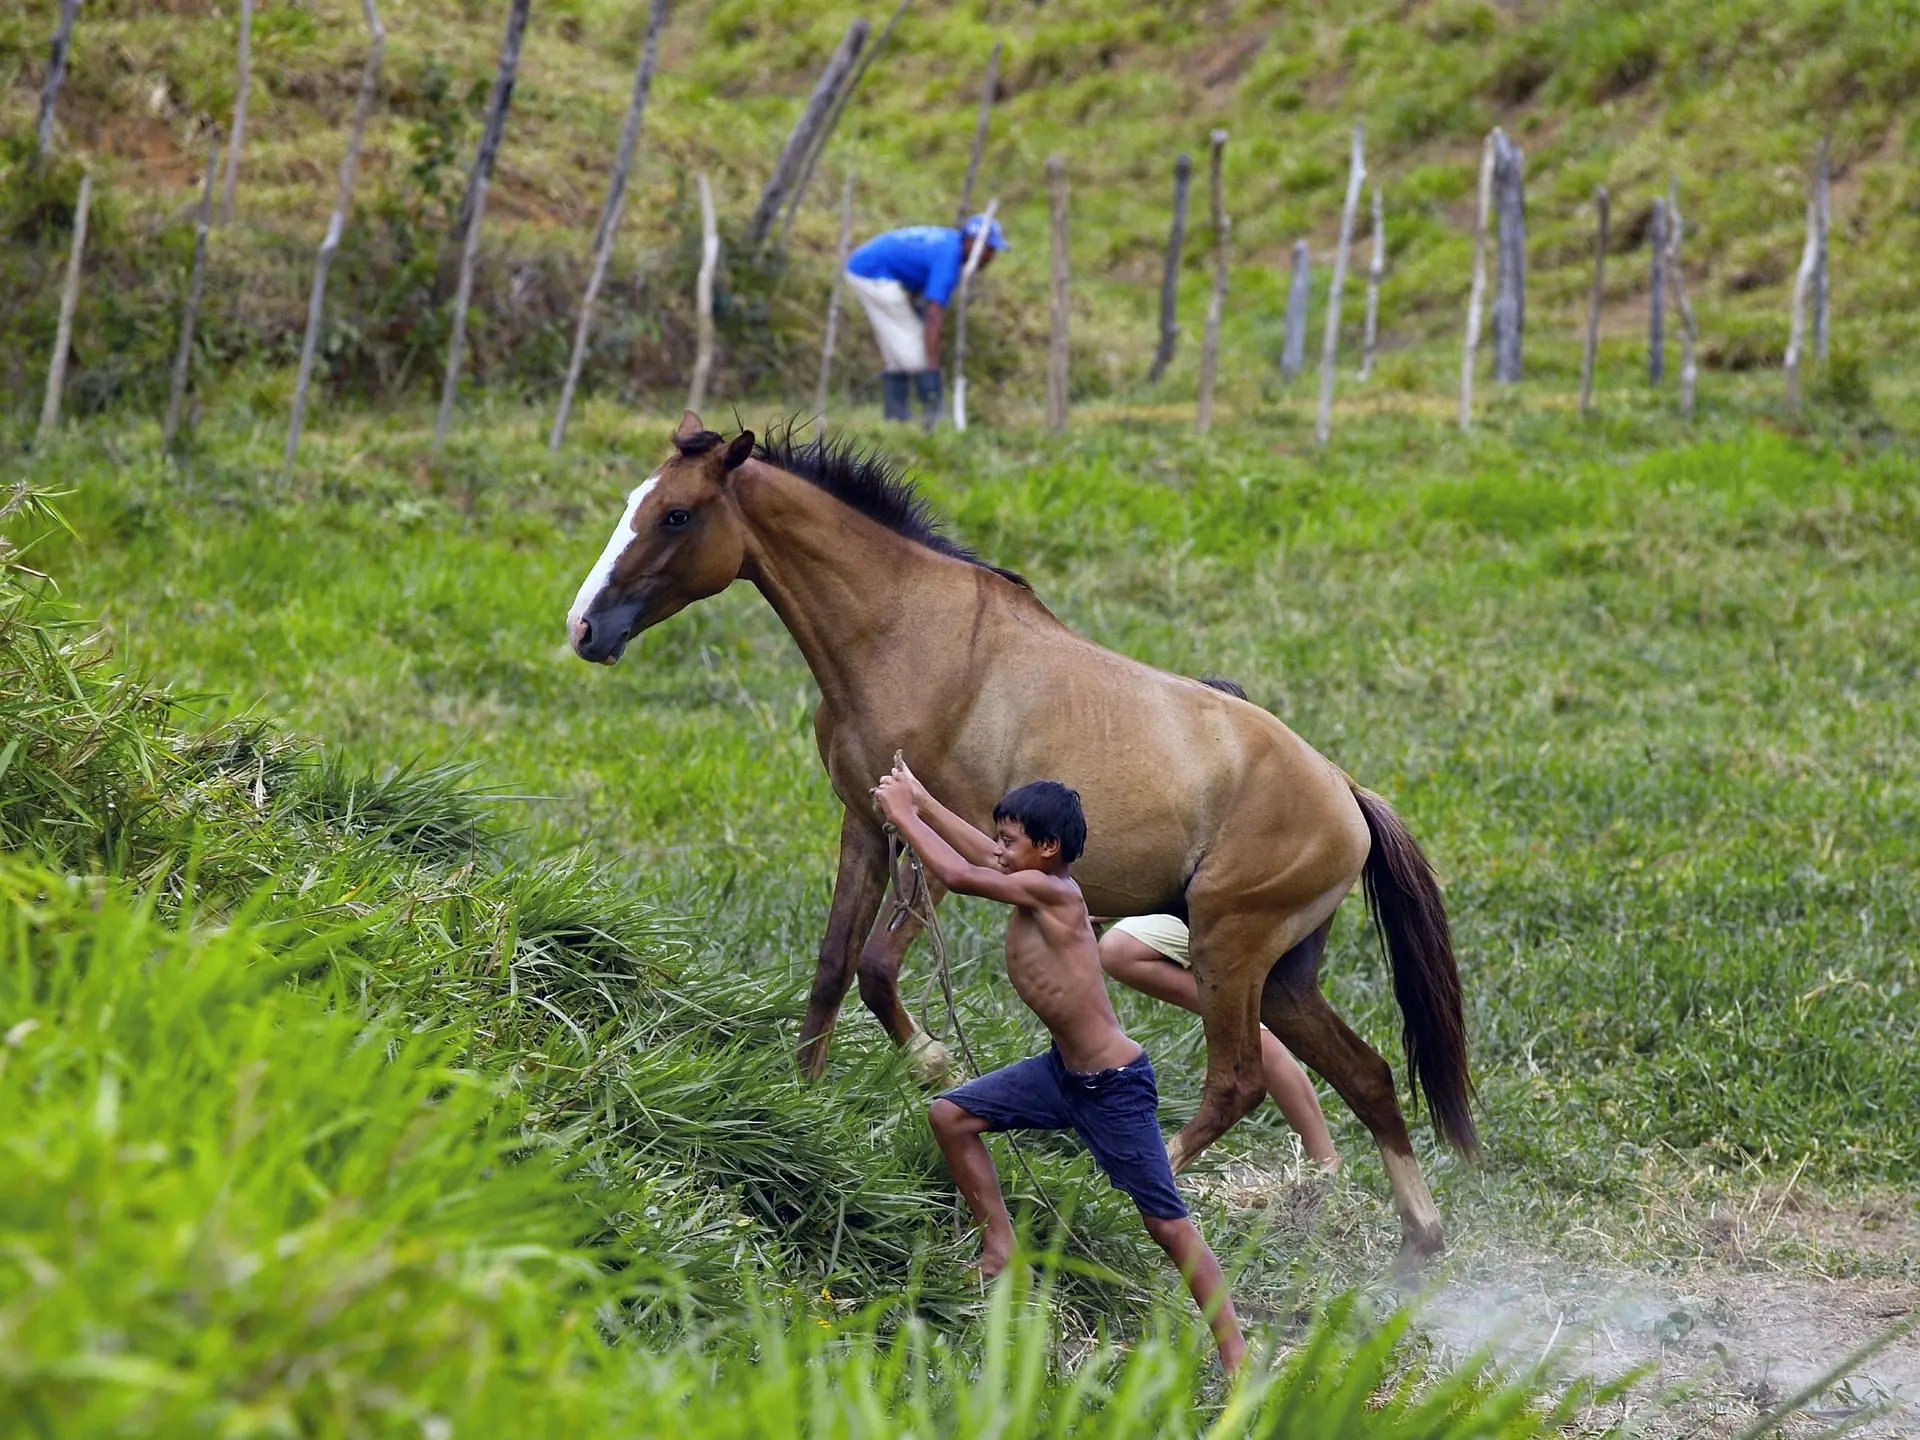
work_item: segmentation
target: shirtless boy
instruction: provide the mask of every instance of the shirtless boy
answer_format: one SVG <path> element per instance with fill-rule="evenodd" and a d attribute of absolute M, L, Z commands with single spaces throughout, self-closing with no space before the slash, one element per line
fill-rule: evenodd
<path fill-rule="evenodd" d="M 1229 1375 L 1244 1360 L 1245 1344 L 1223 1272 L 1180 1199 L 1157 1120 L 1157 1088 L 1148 1054 L 1122 1031 L 1105 989 L 1098 950 L 1084 898 L 1068 870 L 1085 845 L 1085 823 L 1077 793 L 1055 781 L 1036 781 L 1010 792 L 994 809 L 996 835 L 989 837 L 933 799 L 899 759 L 874 791 L 879 807 L 934 878 L 950 890 L 1010 904 L 1006 949 L 1007 973 L 1020 997 L 1047 1027 L 1054 1041 L 1047 1053 L 1001 1068 L 935 1099 L 928 1116 L 956 1182 L 985 1233 L 980 1271 L 989 1278 L 1006 1267 L 1014 1244 L 1013 1229 L 983 1133 L 996 1130 L 1072 1128 L 1085 1141 L 1112 1185 L 1134 1199 L 1149 1234 L 1175 1262 L 1212 1330 Z"/>

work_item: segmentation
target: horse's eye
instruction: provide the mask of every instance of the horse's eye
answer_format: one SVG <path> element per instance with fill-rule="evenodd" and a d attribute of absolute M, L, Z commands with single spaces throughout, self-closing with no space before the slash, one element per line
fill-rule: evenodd
<path fill-rule="evenodd" d="M 666 512 L 663 522 L 665 528 L 673 530 L 682 529 L 690 523 L 692 516 L 689 510 L 682 508 L 673 508 Z"/>

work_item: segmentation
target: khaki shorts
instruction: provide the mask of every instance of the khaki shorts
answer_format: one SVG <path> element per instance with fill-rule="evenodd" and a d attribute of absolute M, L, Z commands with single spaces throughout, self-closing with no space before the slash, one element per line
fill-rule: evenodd
<path fill-rule="evenodd" d="M 1184 968 L 1189 968 L 1189 928 L 1174 915 L 1156 914 L 1121 919 L 1112 926 L 1112 930 L 1128 934 L 1159 954 Z"/>
<path fill-rule="evenodd" d="M 865 311 L 882 355 L 884 370 L 918 372 L 929 369 L 924 323 L 914 308 L 911 295 L 899 281 L 866 278 L 847 272 L 845 281 Z"/>

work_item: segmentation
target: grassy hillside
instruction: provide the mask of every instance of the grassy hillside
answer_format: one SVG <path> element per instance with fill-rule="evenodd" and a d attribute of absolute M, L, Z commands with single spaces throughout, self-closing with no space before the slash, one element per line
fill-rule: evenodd
<path fill-rule="evenodd" d="M 860 229 L 948 216 L 962 178 L 983 61 L 996 38 L 1008 45 L 982 193 L 1000 195 L 1018 250 L 993 273 L 975 336 L 988 413 L 1026 414 L 1039 402 L 1046 266 L 1042 157 L 1066 153 L 1074 191 L 1075 389 L 1084 398 L 1141 395 L 1175 151 L 1203 152 L 1211 126 L 1232 130 L 1225 168 L 1236 255 L 1226 371 L 1229 401 L 1252 408 L 1271 390 L 1287 248 L 1307 235 L 1324 279 L 1344 180 L 1347 127 L 1362 120 L 1387 203 L 1392 273 L 1382 300 L 1388 356 L 1376 389 L 1436 395 L 1450 386 L 1454 364 L 1422 343 L 1456 333 L 1465 292 L 1474 159 L 1486 128 L 1502 123 L 1528 151 L 1533 363 L 1563 390 L 1589 266 L 1591 188 L 1604 180 L 1617 198 L 1606 368 L 1622 382 L 1633 373 L 1646 302 L 1645 229 L 1652 199 L 1677 174 L 1690 225 L 1687 263 L 1709 371 L 1777 362 L 1802 225 L 1804 168 L 1820 134 L 1835 142 L 1835 333 L 1842 354 L 1889 360 L 1912 342 L 1915 169 L 1902 101 L 1920 76 L 1920 35 L 1907 11 L 1825 0 L 1591 4 L 1430 0 L 1340 8 L 1294 3 L 1028 6 L 979 1 L 910 9 L 829 151 L 786 258 L 764 264 L 730 251 L 722 288 L 722 395 L 809 394 L 843 170 L 860 173 Z M 204 125 L 231 107 L 232 9 L 183 0 L 158 6 L 107 1 L 84 12 L 62 115 L 64 154 L 93 162 L 105 183 L 93 285 L 79 323 L 78 405 L 154 404 L 189 246 L 183 215 L 204 157 Z M 630 398 L 674 396 L 689 367 L 693 172 L 712 173 L 730 239 L 745 220 L 816 71 L 856 8 L 729 0 L 676 6 L 591 383 Z M 502 5 L 416 0 L 393 11 L 385 91 L 337 290 L 327 361 L 342 398 L 434 384 L 445 324 L 431 285 L 448 206 L 457 200 L 502 22 Z M 644 22 L 643 7 L 599 0 L 537 4 L 491 212 L 475 359 L 481 383 L 543 393 L 553 389 Z M 364 40 L 351 0 L 263 4 L 240 223 L 216 242 L 203 350 L 233 400 L 277 420 Z M 12 137 L 5 172 L 7 384 L 17 404 L 37 396 L 73 165 L 35 180 L 21 158 L 54 5 L 10 0 L 0 8 L 0 129 Z M 1204 223 L 1190 244 L 1183 295 L 1188 340 L 1158 399 L 1190 394 L 1210 257 Z M 859 324 L 843 371 L 864 384 L 871 346 Z"/>

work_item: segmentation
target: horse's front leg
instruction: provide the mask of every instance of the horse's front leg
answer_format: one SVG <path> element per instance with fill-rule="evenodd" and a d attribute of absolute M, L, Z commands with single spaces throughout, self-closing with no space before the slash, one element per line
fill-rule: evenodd
<path fill-rule="evenodd" d="M 872 821 L 847 810 L 843 817 L 837 878 L 798 1050 L 799 1065 L 807 1080 L 817 1080 L 825 1069 L 831 1032 L 854 973 L 862 941 L 873 924 L 887 886 L 886 846 L 881 832 Z"/>
<path fill-rule="evenodd" d="M 899 995 L 898 976 L 905 954 L 924 926 L 911 912 L 901 915 L 895 926 L 896 906 L 884 906 L 858 959 L 858 974 L 862 998 L 896 1044 L 904 1050 L 916 1080 L 927 1087 L 943 1084 L 952 1073 L 952 1060 L 947 1048 L 919 1027 Z M 930 913 L 944 898 L 946 890 L 930 877 L 917 876 L 909 859 L 903 856 L 898 872 L 892 878 L 895 894 L 913 894 L 911 887 L 924 883 L 928 890 L 923 908 Z"/>

